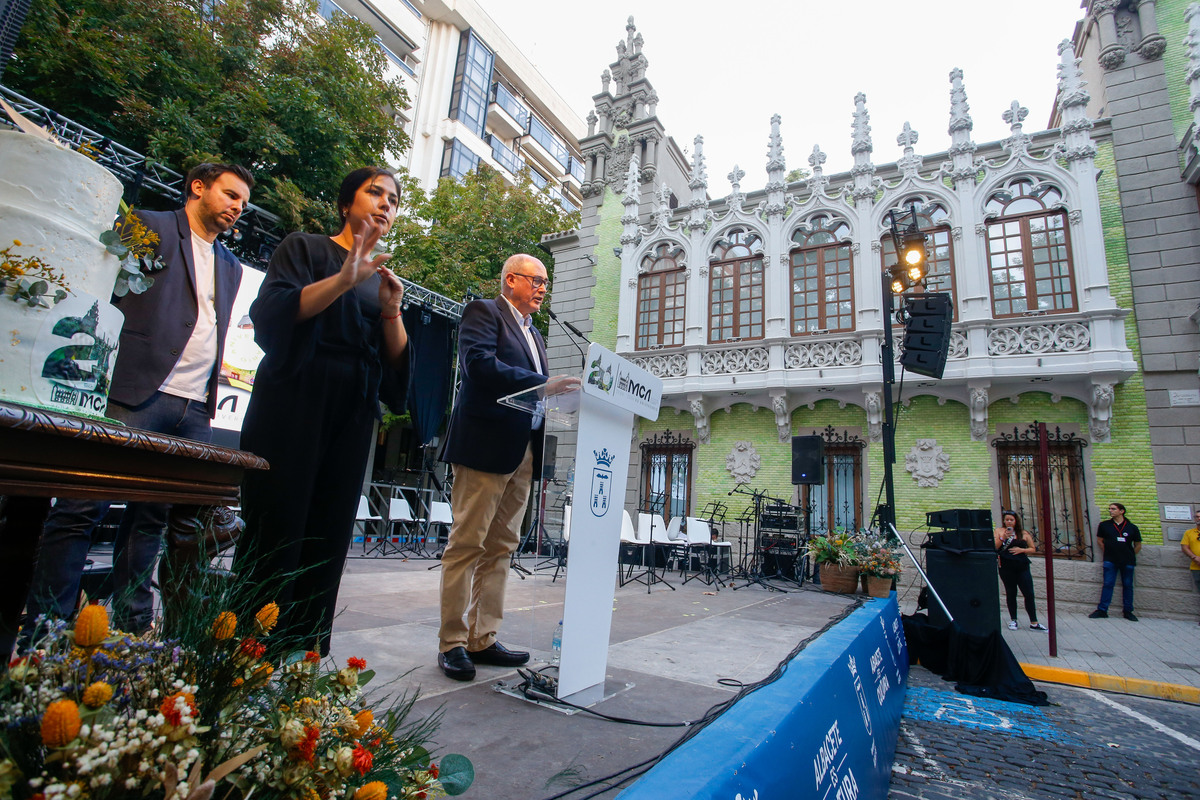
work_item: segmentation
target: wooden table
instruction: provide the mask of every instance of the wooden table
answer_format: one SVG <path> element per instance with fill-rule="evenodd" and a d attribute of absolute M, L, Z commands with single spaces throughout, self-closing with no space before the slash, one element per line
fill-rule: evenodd
<path fill-rule="evenodd" d="M 160 502 L 173 504 L 171 528 L 187 529 L 201 506 L 237 505 L 239 488 L 246 470 L 269 468 L 265 460 L 247 452 L 0 401 L 0 492 L 5 498 L 0 515 L 0 567 L 8 576 L 0 582 L 0 657 L 11 651 L 32 575 L 43 524 L 53 497 Z"/>

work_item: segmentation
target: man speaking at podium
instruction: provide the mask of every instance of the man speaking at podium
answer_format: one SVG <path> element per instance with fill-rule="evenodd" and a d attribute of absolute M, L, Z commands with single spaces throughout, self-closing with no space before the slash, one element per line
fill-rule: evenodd
<path fill-rule="evenodd" d="M 451 679 L 468 681 L 476 677 L 475 663 L 512 667 L 527 663 L 530 653 L 510 651 L 498 641 L 510 555 L 518 545 L 533 474 L 540 474 L 545 423 L 541 416 L 498 404 L 498 398 L 547 383 L 548 369 L 544 341 L 532 324 L 531 315 L 539 310 L 547 292 L 548 274 L 543 264 L 531 255 L 518 254 L 508 258 L 501 271 L 501 297 L 470 302 L 464 310 L 459 331 L 459 354 L 462 382 L 452 414 L 442 459 L 453 466 L 454 483 L 452 491 L 453 522 L 442 562 L 438 667 Z M 549 382 L 559 389 L 579 384 L 579 379 L 561 376 Z"/>

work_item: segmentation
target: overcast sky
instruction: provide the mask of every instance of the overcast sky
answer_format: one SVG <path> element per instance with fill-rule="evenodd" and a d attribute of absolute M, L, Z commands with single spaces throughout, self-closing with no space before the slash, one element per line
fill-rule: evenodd
<path fill-rule="evenodd" d="M 648 62 L 647 76 L 659 96 L 658 116 L 669 134 L 690 153 L 694 135 L 703 135 L 711 196 L 720 197 L 729 192 L 728 174 L 736 162 L 746 173 L 742 191 L 759 189 L 766 183 L 765 162 L 771 115 L 779 113 L 788 169 L 804 167 L 815 143 L 827 154 L 827 174 L 852 167 L 851 124 L 856 92 L 866 93 L 876 164 L 894 162 L 902 153 L 895 140 L 907 120 L 918 133 L 917 153 L 935 153 L 949 148 L 949 71 L 962 67 L 977 143 L 1005 138 L 1010 131 L 1000 116 L 1015 98 L 1030 111 L 1024 129 L 1029 133 L 1046 129 L 1056 88 L 1057 43 L 1071 36 L 1081 15 L 1080 0 L 1008 0 L 1000 4 L 969 0 L 799 0 L 739 0 L 735 2 L 646 0 L 601 6 L 558 0 L 477 0 L 582 118 L 593 108 L 591 97 L 601 90 L 600 74 L 616 57 L 615 45 L 625 38 L 626 17 L 633 14 Z"/>

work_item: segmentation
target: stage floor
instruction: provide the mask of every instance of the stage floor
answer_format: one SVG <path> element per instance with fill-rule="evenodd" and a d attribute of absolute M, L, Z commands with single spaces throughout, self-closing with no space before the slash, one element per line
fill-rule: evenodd
<path fill-rule="evenodd" d="M 474 683 L 458 683 L 445 678 L 436 667 L 439 569 L 427 569 L 438 562 L 389 559 L 350 559 L 338 598 L 342 611 L 335 624 L 331 655 L 340 662 L 351 656 L 362 657 L 379 674 L 372 686 L 378 691 L 390 679 L 390 691 L 421 689 L 417 710 L 427 715 L 442 707 L 444 719 L 435 741 L 438 753 L 462 752 L 476 764 L 476 782 L 466 796 L 539 800 L 654 757 L 678 739 L 686 729 L 640 726 L 611 722 L 582 713 L 570 716 L 494 692 L 493 685 L 518 678 L 513 670 L 481 665 Z M 660 723 L 699 719 L 711 706 L 729 698 L 737 687 L 718 684 L 722 679 L 751 683 L 765 677 L 803 641 L 845 610 L 853 598 L 823 592 L 810 584 L 783 594 L 755 586 L 717 591 L 695 580 L 684 586 L 672 575 L 675 591 L 657 584 L 649 595 L 641 583 L 617 588 L 608 663 L 608 689 L 634 686 L 593 707 L 607 715 Z M 552 634 L 561 617 L 564 581 L 551 582 L 552 569 L 521 580 L 510 572 L 502 643 L 532 652 L 535 667 L 549 659 Z M 571 798 L 587 796 L 594 790 L 583 789 Z"/>

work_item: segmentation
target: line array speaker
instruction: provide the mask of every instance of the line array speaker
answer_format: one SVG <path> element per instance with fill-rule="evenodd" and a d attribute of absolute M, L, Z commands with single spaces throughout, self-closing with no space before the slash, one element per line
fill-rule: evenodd
<path fill-rule="evenodd" d="M 942 377 L 947 359 L 951 336 L 952 307 L 949 294 L 944 293 L 930 293 L 905 299 L 907 318 L 900 364 L 910 372 L 938 379 Z"/>

